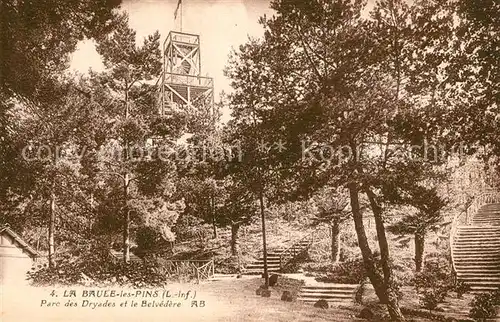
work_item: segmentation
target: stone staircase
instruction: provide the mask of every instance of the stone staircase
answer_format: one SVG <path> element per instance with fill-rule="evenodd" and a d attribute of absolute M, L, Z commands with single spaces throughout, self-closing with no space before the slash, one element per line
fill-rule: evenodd
<path fill-rule="evenodd" d="M 312 242 L 312 235 L 308 235 L 294 244 L 287 248 L 273 248 L 267 251 L 267 263 L 269 273 L 276 273 L 281 272 L 284 267 L 292 260 L 301 254 L 302 254 L 308 250 Z M 252 275 L 263 274 L 264 270 L 264 258 L 262 254 L 259 259 L 248 265 L 244 268 L 243 274 Z"/>
<path fill-rule="evenodd" d="M 297 297 L 297 300 L 313 304 L 321 299 L 326 300 L 330 306 L 336 306 L 344 304 L 349 304 L 354 301 L 355 293 L 359 285 L 351 284 L 345 284 L 323 283 L 315 282 L 317 283 L 306 283 L 301 289 Z"/>
<path fill-rule="evenodd" d="M 456 229 L 452 233 L 452 256 L 454 268 L 456 275 L 458 281 L 462 281 L 470 286 L 473 293 L 492 291 L 500 288 L 500 202 L 489 194 L 488 200 L 483 200 L 483 204 L 478 206 L 466 220 L 464 224 L 456 226 Z"/>

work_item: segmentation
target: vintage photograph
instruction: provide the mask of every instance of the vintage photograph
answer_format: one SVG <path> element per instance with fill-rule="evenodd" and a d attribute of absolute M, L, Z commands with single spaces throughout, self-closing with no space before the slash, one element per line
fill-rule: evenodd
<path fill-rule="evenodd" d="M 500 321 L 500 2 L 493 0 L 0 0 L 0 322 L 138 321 L 409 321 Z"/>

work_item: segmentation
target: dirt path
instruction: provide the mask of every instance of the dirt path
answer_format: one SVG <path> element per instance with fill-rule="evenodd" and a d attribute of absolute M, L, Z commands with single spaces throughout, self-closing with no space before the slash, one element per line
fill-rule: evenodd
<path fill-rule="evenodd" d="M 260 279 L 245 279 L 236 281 L 232 280 L 207 283 L 199 285 L 191 284 L 170 285 L 167 289 L 141 290 L 142 294 L 136 294 L 137 290 L 125 290 L 119 287 L 109 287 L 104 289 L 75 287 L 56 288 L 54 296 L 51 296 L 52 288 L 19 287 L 12 288 L 2 287 L 0 296 L 1 322 L 59 321 L 63 322 L 82 321 L 118 321 L 122 322 L 151 321 L 288 321 L 355 321 L 352 312 L 337 309 L 321 310 L 298 302 L 286 303 L 279 300 L 280 294 L 274 293 L 271 298 L 262 298 L 255 295 L 255 290 L 261 283 Z M 180 305 L 180 307 L 163 307 L 158 305 Z M 77 307 L 67 307 L 67 303 L 76 303 Z M 137 302 L 137 307 L 130 307 L 132 301 Z M 126 307 L 119 306 L 126 301 Z"/>

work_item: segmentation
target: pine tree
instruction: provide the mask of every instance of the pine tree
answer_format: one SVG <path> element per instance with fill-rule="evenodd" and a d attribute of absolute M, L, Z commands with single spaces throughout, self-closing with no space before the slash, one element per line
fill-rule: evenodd
<path fill-rule="evenodd" d="M 159 115 L 155 99 L 157 89 L 153 82 L 159 76 L 161 65 L 161 53 L 159 47 L 160 36 L 158 32 L 145 38 L 141 46 L 137 46 L 135 32 L 128 25 L 128 18 L 124 13 L 115 20 L 113 32 L 98 41 L 97 50 L 103 59 L 106 68 L 104 72 L 95 76 L 93 83 L 93 96 L 100 102 L 101 112 L 112 125 L 101 147 L 109 156 L 100 159 L 101 170 L 113 188 L 108 193 L 117 201 L 119 206 L 108 204 L 111 208 L 103 210 L 107 216 L 114 217 L 110 211 L 116 210 L 121 216 L 123 247 L 123 261 L 127 264 L 130 260 L 131 235 L 130 230 L 132 218 L 137 222 L 157 229 L 159 234 L 166 237 L 171 235 L 168 231 L 173 222 L 172 216 L 177 217 L 183 206 L 174 200 L 175 190 L 174 180 L 176 173 L 175 161 L 166 153 L 184 129 L 176 111 L 170 111 L 170 114 Z M 149 142 L 154 138 L 160 138 L 153 147 Z"/>

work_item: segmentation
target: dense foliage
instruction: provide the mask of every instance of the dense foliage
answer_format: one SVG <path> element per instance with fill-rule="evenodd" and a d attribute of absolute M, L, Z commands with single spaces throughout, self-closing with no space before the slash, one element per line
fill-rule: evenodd
<path fill-rule="evenodd" d="M 225 72 L 234 90 L 214 107 L 177 109 L 173 104 L 158 114 L 156 81 L 163 65 L 158 31 L 139 41 L 126 13 L 118 12 L 120 1 L 4 0 L 0 6 L 0 224 L 8 223 L 47 256 L 49 266 L 31 275 L 36 283 L 127 282 L 137 286 L 159 284 L 168 273 L 157 260 L 130 263 L 132 249 L 149 258 L 173 256 L 175 242 L 201 248 L 184 250 L 181 257 L 212 256 L 216 251 L 204 248 L 209 239 L 219 240 L 221 231 L 230 233 L 228 252 L 216 261 L 223 271 L 239 272 L 242 257 L 256 255 L 240 252 L 241 231 L 259 220 L 259 235 L 266 255 L 266 222 L 281 223 L 279 209 L 287 209 L 287 220 L 303 230 L 328 225 L 329 262 L 311 263 L 329 281 L 357 283 L 368 276 L 381 303 L 386 304 L 391 320 L 405 321 L 399 302 L 401 284 L 415 284 L 424 307 L 434 311 L 452 289 L 460 296 L 468 290 L 464 284 L 453 284 L 449 265 L 425 257 L 430 247 L 443 254 L 438 235 L 434 247 L 428 239 L 448 230 L 450 219 L 465 209 L 483 186 L 497 187 L 500 155 L 498 95 L 499 5 L 494 1 L 414 0 L 384 0 L 369 4 L 360 0 L 272 0 L 273 16 L 260 18 L 264 37 L 248 40 L 230 55 Z M 82 76 L 67 72 L 69 57 L 80 40 L 94 39 L 105 69 Z M 490 315 L 493 296 L 476 297 L 472 316 Z M 415 278 L 408 271 L 412 259 L 395 256 L 413 237 Z M 197 162 L 206 149 L 219 149 L 218 157 Z M 220 108 L 231 109 L 231 120 L 222 125 Z M 122 254 L 121 262 L 109 256 L 111 248 Z M 162 149 L 186 152 L 162 157 Z M 94 246 L 82 246 L 81 240 L 97 241 Z M 399 234 L 399 246 L 390 239 Z M 353 233 L 346 237 L 346 227 L 352 227 Z"/>

